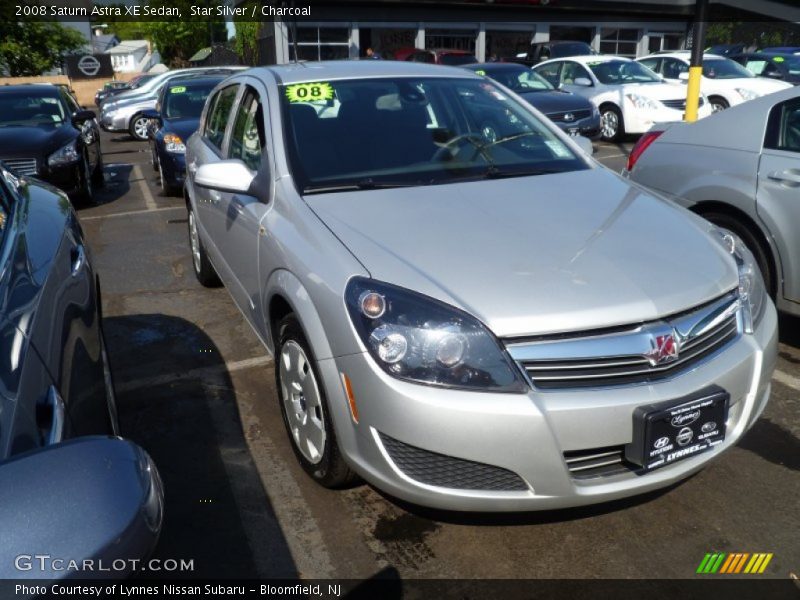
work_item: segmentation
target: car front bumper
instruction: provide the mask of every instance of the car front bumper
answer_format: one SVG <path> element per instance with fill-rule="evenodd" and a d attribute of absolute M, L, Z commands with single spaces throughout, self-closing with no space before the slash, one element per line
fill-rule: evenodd
<path fill-rule="evenodd" d="M 160 145 L 157 150 L 160 168 L 167 183 L 175 187 L 182 187 L 184 183 L 186 170 L 185 155 L 166 152 Z"/>
<path fill-rule="evenodd" d="M 614 500 L 662 488 L 686 478 L 736 443 L 760 416 L 768 400 L 777 351 L 777 314 L 771 302 L 755 334 L 742 334 L 726 348 L 693 369 L 657 383 L 620 387 L 547 391 L 531 390 L 526 394 L 468 392 L 407 383 L 385 374 L 366 352 L 319 361 L 341 450 L 349 463 L 366 481 L 399 498 L 421 505 L 450 510 L 473 511 L 523 511 L 564 508 Z M 588 479 L 576 478 L 567 467 L 563 452 L 623 445 L 633 441 L 633 411 L 639 406 L 682 398 L 715 384 L 731 394 L 725 440 L 712 449 L 642 475 L 632 470 Z M 467 474 L 459 479 L 459 488 L 422 482 L 426 467 L 446 472 L 450 464 L 454 473 L 466 465 Z M 349 377 L 358 413 L 357 423 L 348 406 L 342 375 Z M 502 490 L 504 473 L 509 473 L 525 483 L 510 490 Z M 481 489 L 469 489 L 469 466 L 477 463 L 491 470 L 476 468 L 473 481 L 480 481 Z"/>
<path fill-rule="evenodd" d="M 131 114 L 127 112 L 116 111 L 106 113 L 102 113 L 99 123 L 102 129 L 108 132 L 127 132 L 128 130 Z"/>
<path fill-rule="evenodd" d="M 623 115 L 625 132 L 632 134 L 641 134 L 651 129 L 653 125 L 660 123 L 665 123 L 683 121 L 685 111 L 666 107 L 662 107 L 656 110 L 651 110 L 637 109 L 633 107 L 626 100 Z M 698 107 L 698 118 L 703 118 L 712 114 L 711 106 L 709 102 L 705 102 L 702 106 Z"/>

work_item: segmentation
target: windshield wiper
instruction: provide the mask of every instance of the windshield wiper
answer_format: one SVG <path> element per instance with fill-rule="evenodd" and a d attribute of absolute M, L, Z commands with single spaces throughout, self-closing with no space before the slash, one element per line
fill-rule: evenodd
<path fill-rule="evenodd" d="M 504 170 L 492 165 L 484 172 L 483 177 L 487 179 L 492 179 L 509 178 L 531 176 L 561 173 L 566 171 L 559 169 L 536 168 L 515 170 Z"/>
<path fill-rule="evenodd" d="M 339 184 L 324 184 L 307 186 L 303 188 L 303 194 L 310 194 L 331 193 L 345 191 L 350 191 L 397 188 L 404 187 L 412 187 L 426 184 L 427 182 L 420 181 L 404 182 L 393 181 L 389 182 L 375 181 L 371 179 L 365 179 L 354 182 L 350 182 Z"/>

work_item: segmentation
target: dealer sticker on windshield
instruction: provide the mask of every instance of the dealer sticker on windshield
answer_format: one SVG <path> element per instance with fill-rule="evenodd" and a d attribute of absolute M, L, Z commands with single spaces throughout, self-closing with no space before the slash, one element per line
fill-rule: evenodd
<path fill-rule="evenodd" d="M 286 87 L 286 96 L 289 102 L 309 102 L 331 100 L 334 96 L 334 90 L 331 84 L 326 82 L 317 82 L 313 83 L 307 83 L 293 84 Z"/>
<path fill-rule="evenodd" d="M 171 87 L 170 89 L 170 93 L 175 94 L 182 93 L 186 92 L 186 87 L 184 86 L 177 86 L 175 87 Z"/>

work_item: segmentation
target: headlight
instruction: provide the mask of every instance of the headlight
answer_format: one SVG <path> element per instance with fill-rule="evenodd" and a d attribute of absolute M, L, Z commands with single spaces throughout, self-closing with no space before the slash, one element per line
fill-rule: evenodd
<path fill-rule="evenodd" d="M 74 141 L 73 141 L 60 148 L 49 156 L 47 160 L 48 166 L 52 167 L 75 163 L 80 159 L 80 155 L 78 152 Z"/>
<path fill-rule="evenodd" d="M 349 282 L 345 295 L 346 304 L 353 324 L 372 357 L 386 372 L 395 377 L 413 382 L 448 387 L 475 390 L 524 393 L 528 389 L 516 367 L 495 338 L 477 319 L 455 308 L 433 299 L 392 285 L 362 278 L 354 278 Z"/>
<path fill-rule="evenodd" d="M 766 290 L 761 272 L 754 256 L 741 239 L 732 232 L 714 227 L 712 233 L 726 251 L 730 253 L 736 261 L 739 279 L 739 295 L 742 306 L 743 326 L 745 333 L 752 333 L 757 326 L 763 316 L 767 298 Z"/>
<path fill-rule="evenodd" d="M 185 145 L 179 136 L 171 133 L 164 134 L 164 140 L 166 151 L 172 153 L 180 154 L 184 154 L 186 150 Z"/>
<path fill-rule="evenodd" d="M 638 94 L 632 93 L 630 94 L 626 94 L 626 98 L 638 109 L 658 110 L 660 108 L 658 103 L 651 99 Z"/>
<path fill-rule="evenodd" d="M 744 88 L 736 88 L 737 93 L 742 96 L 742 98 L 746 101 L 752 100 L 760 97 L 760 94 L 752 90 Z"/>

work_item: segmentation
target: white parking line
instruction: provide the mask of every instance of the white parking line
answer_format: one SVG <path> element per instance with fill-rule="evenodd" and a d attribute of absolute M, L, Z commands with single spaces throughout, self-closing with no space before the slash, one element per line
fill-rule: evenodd
<path fill-rule="evenodd" d="M 108 218 L 128 216 L 158 212 L 176 210 L 185 210 L 185 206 L 174 206 L 172 207 L 166 207 L 147 209 L 138 210 L 107 214 L 86 216 L 86 217 L 81 216 L 80 220 L 83 221 L 103 219 Z"/>
<path fill-rule="evenodd" d="M 775 370 L 773 374 L 773 380 L 792 388 L 800 392 L 800 378 L 795 377 L 784 372 L 779 370 Z"/>
<path fill-rule="evenodd" d="M 272 358 L 264 356 L 223 363 L 222 364 L 194 369 L 187 371 L 137 379 L 115 386 L 116 393 L 124 393 L 147 387 L 156 387 L 184 380 L 200 379 L 219 374 L 229 373 L 267 365 L 273 362 Z"/>
<path fill-rule="evenodd" d="M 135 164 L 132 169 L 132 173 L 138 182 L 140 189 L 145 201 L 145 204 L 149 210 L 155 210 L 157 206 L 140 168 L 139 164 Z"/>

